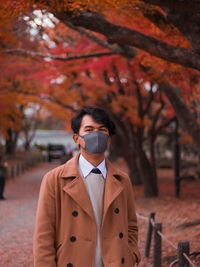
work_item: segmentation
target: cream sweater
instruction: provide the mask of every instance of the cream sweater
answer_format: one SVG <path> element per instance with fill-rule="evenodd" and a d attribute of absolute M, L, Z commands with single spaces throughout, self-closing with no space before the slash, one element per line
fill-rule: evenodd
<path fill-rule="evenodd" d="M 100 231 L 103 214 L 104 200 L 104 196 L 105 180 L 102 175 L 102 174 L 91 173 L 85 178 L 83 178 L 84 183 L 86 187 L 92 205 L 97 227 L 97 240 L 96 247 L 95 260 L 94 267 L 101 267 L 105 266 L 103 264 L 101 250 Z"/>

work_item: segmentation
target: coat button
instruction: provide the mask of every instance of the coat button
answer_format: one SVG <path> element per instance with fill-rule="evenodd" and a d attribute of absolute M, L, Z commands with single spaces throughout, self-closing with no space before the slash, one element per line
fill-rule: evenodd
<path fill-rule="evenodd" d="M 119 209 L 117 207 L 115 210 L 116 215 L 117 214 L 119 213 Z"/>
<path fill-rule="evenodd" d="M 71 242 L 75 242 L 76 241 L 76 237 L 75 236 L 71 236 L 70 239 Z"/>
<path fill-rule="evenodd" d="M 75 218 L 76 217 L 78 216 L 78 212 L 77 211 L 73 211 L 72 214 Z"/>
<path fill-rule="evenodd" d="M 122 239 L 123 237 L 123 233 L 121 231 L 119 234 L 119 238 Z"/>
<path fill-rule="evenodd" d="M 73 267 L 73 264 L 72 263 L 68 263 L 66 267 Z"/>
<path fill-rule="evenodd" d="M 124 258 L 121 258 L 121 263 L 124 264 L 125 260 Z"/>

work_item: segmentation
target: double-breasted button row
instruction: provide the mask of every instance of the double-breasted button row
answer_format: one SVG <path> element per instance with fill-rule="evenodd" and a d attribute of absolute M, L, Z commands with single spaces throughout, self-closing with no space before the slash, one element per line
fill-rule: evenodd
<path fill-rule="evenodd" d="M 76 217 L 78 216 L 78 212 L 77 211 L 73 211 L 72 214 L 75 218 Z"/>
<path fill-rule="evenodd" d="M 121 231 L 119 234 L 119 238 L 122 239 L 123 238 L 123 234 Z M 125 262 L 125 260 L 123 256 L 121 259 L 121 264 L 124 264 Z M 115 212 L 118 213 L 119 213 L 119 209 L 117 208 L 116 207 Z M 118 212 L 116 212 L 116 211 L 117 211 Z"/>
<path fill-rule="evenodd" d="M 114 210 L 117 215 L 119 213 L 119 209 L 117 208 Z"/>
<path fill-rule="evenodd" d="M 123 237 L 123 233 L 121 231 L 119 234 L 119 238 L 122 239 Z"/>
<path fill-rule="evenodd" d="M 71 236 L 70 239 L 71 242 L 75 242 L 76 241 L 76 237 L 75 236 Z"/>
<path fill-rule="evenodd" d="M 67 263 L 66 267 L 73 267 L 73 264 L 71 263 Z"/>

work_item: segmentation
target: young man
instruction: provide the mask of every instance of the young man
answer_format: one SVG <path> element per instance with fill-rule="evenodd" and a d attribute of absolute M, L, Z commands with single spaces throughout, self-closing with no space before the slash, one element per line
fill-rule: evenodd
<path fill-rule="evenodd" d="M 73 138 L 76 144 L 80 146 L 80 153 L 63 165 L 47 173 L 43 179 L 41 186 L 36 219 L 36 223 L 34 243 L 34 267 L 123 267 L 121 266 L 131 267 L 141 260 L 137 245 L 137 241 L 138 231 L 135 211 L 133 190 L 128 176 L 115 168 L 103 155 L 109 143 L 110 144 L 112 135 L 115 133 L 115 126 L 106 113 L 101 109 L 94 107 L 85 107 L 73 118 L 71 123 L 74 133 Z"/>

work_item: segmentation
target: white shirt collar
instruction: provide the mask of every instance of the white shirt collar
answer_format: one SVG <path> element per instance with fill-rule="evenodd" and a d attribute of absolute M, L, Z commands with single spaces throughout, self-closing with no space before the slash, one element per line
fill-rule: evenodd
<path fill-rule="evenodd" d="M 88 161 L 80 154 L 79 159 L 79 163 L 78 161 L 79 167 L 82 173 L 84 178 L 86 178 L 89 174 L 93 168 L 98 168 L 101 172 L 104 178 L 105 179 L 106 179 L 107 171 L 105 160 L 105 159 L 96 167 L 94 166 Z"/>

